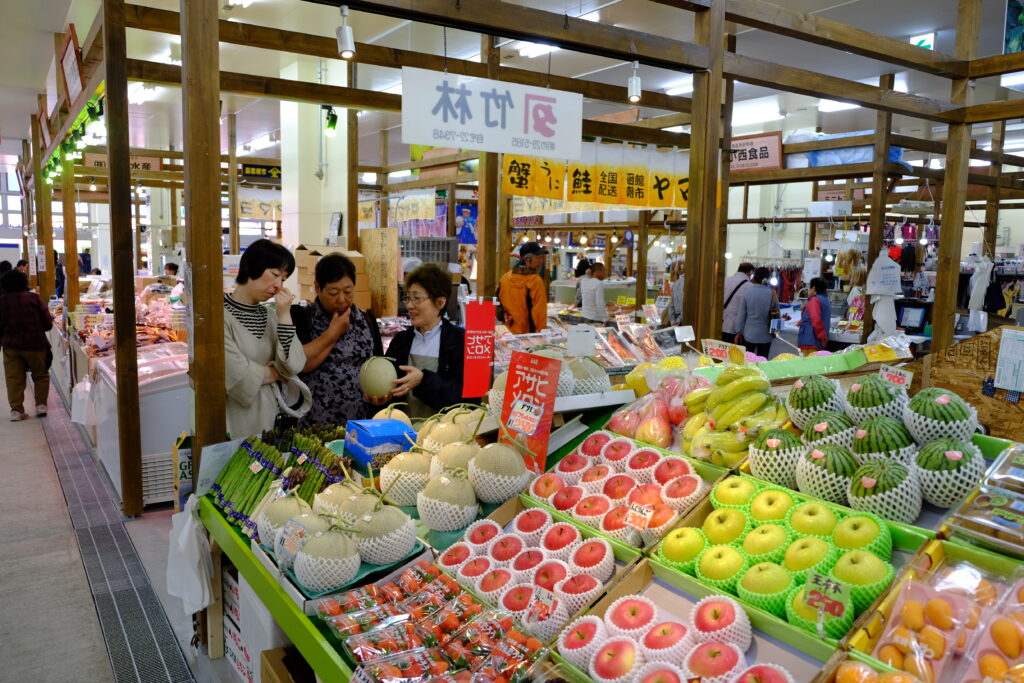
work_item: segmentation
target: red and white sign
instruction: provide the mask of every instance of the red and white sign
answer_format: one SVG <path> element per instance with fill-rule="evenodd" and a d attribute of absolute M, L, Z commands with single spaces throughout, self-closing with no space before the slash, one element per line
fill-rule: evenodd
<path fill-rule="evenodd" d="M 783 168 L 782 159 L 782 137 L 781 132 L 773 132 L 732 138 L 730 145 L 730 162 L 729 169 L 730 173 L 755 170 L 779 169 Z"/>
<path fill-rule="evenodd" d="M 913 375 L 913 372 L 886 365 L 882 365 L 879 370 L 880 376 L 886 381 L 909 390 Z"/>
<path fill-rule="evenodd" d="M 130 169 L 133 171 L 156 171 L 161 170 L 162 164 L 162 160 L 158 157 L 138 156 L 132 155 L 130 158 Z M 87 153 L 83 155 L 82 165 L 89 168 L 107 168 L 107 154 Z"/>
<path fill-rule="evenodd" d="M 483 396 L 490 389 L 494 351 L 494 323 L 496 314 L 494 302 L 489 301 L 485 302 L 471 301 L 466 304 L 465 353 L 462 398 L 475 398 Z"/>
<path fill-rule="evenodd" d="M 630 504 L 625 521 L 626 524 L 642 531 L 647 529 L 654 512 L 653 506 L 645 505 L 634 502 Z"/>
<path fill-rule="evenodd" d="M 506 429 L 502 431 L 501 440 L 524 451 L 524 459 L 529 469 L 537 473 L 545 471 L 545 466 L 561 364 L 560 360 L 517 351 L 512 354 L 502 410 L 502 424 Z"/>

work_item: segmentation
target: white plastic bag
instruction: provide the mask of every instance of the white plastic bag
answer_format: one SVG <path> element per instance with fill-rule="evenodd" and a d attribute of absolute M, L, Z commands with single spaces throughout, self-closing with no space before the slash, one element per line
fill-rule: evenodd
<path fill-rule="evenodd" d="M 71 400 L 71 421 L 84 426 L 92 426 L 96 424 L 96 416 L 95 405 L 91 397 L 92 384 L 88 380 L 84 380 L 75 385 L 72 391 Z"/>
<path fill-rule="evenodd" d="M 172 516 L 172 528 L 170 533 L 167 572 L 167 590 L 169 595 L 179 598 L 182 602 L 185 614 L 190 615 L 207 607 L 214 601 L 211 580 L 213 571 L 210 545 L 198 514 L 199 501 L 195 495 L 190 495 L 183 511 Z"/>

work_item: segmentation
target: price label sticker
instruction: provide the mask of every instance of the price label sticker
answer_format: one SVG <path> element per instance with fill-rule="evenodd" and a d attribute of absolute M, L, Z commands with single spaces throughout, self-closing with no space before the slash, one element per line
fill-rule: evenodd
<path fill-rule="evenodd" d="M 552 616 L 558 605 L 558 600 L 552 592 L 539 586 L 534 586 L 533 597 L 527 609 L 526 622 L 541 622 L 545 621 Z"/>
<path fill-rule="evenodd" d="M 297 460 L 297 464 L 301 465 L 301 464 L 305 463 L 308 458 L 308 454 L 304 452 L 303 452 L 298 456 Z"/>
<path fill-rule="evenodd" d="M 818 573 L 811 573 L 807 579 L 804 598 L 807 606 L 820 612 L 836 618 L 842 617 L 851 599 L 849 585 Z"/>
<path fill-rule="evenodd" d="M 295 558 L 308 534 L 308 529 L 302 524 L 290 518 L 286 523 L 282 530 L 282 550 L 291 560 Z"/>
<path fill-rule="evenodd" d="M 571 357 L 591 356 L 595 351 L 596 345 L 596 331 L 592 326 L 586 325 L 576 325 L 569 328 L 567 334 L 567 355 Z"/>
<path fill-rule="evenodd" d="M 260 460 L 256 459 L 249 465 L 249 469 L 255 474 L 259 474 L 264 468 L 264 467 Z"/>
<path fill-rule="evenodd" d="M 646 530 L 653 515 L 654 511 L 653 506 L 643 505 L 635 502 L 630 504 L 625 521 L 626 524 L 640 530 Z"/>
<path fill-rule="evenodd" d="M 615 316 L 615 321 L 617 326 L 619 330 L 623 330 L 629 325 L 633 324 L 632 316 L 628 314 L 620 314 Z"/>
<path fill-rule="evenodd" d="M 537 430 L 540 424 L 543 413 L 543 407 L 528 402 L 521 399 L 516 399 L 512 405 L 510 414 L 506 423 L 506 427 L 510 430 L 522 433 L 528 436 L 532 436 Z"/>
<path fill-rule="evenodd" d="M 627 297 L 623 296 L 619 295 L 621 296 L 618 296 L 616 302 L 618 306 L 622 306 L 626 305 Z"/>
<path fill-rule="evenodd" d="M 702 341 L 702 347 L 704 354 L 716 360 L 727 361 L 729 358 L 729 344 L 715 340 L 706 339 Z"/>
<path fill-rule="evenodd" d="M 913 376 L 913 372 L 887 365 L 882 365 L 879 370 L 880 376 L 886 381 L 898 386 L 909 389 Z"/>
<path fill-rule="evenodd" d="M 690 342 L 695 340 L 695 334 L 692 326 L 686 325 L 688 326 L 679 326 L 674 328 L 676 341 L 682 343 Z"/>

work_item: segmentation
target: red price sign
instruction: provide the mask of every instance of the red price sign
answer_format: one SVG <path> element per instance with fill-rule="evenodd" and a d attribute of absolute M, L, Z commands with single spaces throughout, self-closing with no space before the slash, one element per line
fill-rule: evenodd
<path fill-rule="evenodd" d="M 553 593 L 539 586 L 534 586 L 533 597 L 527 609 L 526 622 L 531 623 L 542 622 L 551 617 L 557 607 L 557 599 Z"/>
<path fill-rule="evenodd" d="M 561 364 L 561 360 L 515 351 L 512 355 L 506 385 L 501 424 L 506 426 L 509 432 L 501 434 L 501 440 L 523 451 L 523 447 L 534 455 L 524 452 L 524 458 L 529 469 L 535 472 L 544 472 Z"/>
<path fill-rule="evenodd" d="M 807 606 L 835 617 L 840 617 L 844 614 L 846 607 L 850 602 L 850 590 L 849 586 L 830 577 L 817 573 L 812 573 L 807 578 L 807 589 L 805 593 L 805 602 Z"/>
<path fill-rule="evenodd" d="M 807 603 L 810 607 L 821 610 L 835 617 L 841 617 L 845 611 L 845 605 L 841 602 L 834 600 L 815 589 L 810 591 L 807 598 Z"/>
<path fill-rule="evenodd" d="M 535 434 L 539 426 L 543 416 L 543 407 L 529 403 L 520 399 L 514 402 L 505 426 L 510 430 L 531 436 Z"/>
<path fill-rule="evenodd" d="M 465 347 L 462 398 L 474 398 L 483 396 L 489 390 L 494 352 L 494 335 L 495 307 L 493 302 L 470 301 L 466 305 Z"/>
<path fill-rule="evenodd" d="M 913 376 L 913 372 L 886 365 L 882 365 L 879 370 L 880 376 L 886 381 L 898 386 L 905 388 L 909 388 Z"/>
<path fill-rule="evenodd" d="M 646 506 L 635 502 L 630 504 L 625 521 L 626 524 L 640 530 L 646 530 L 653 515 L 654 511 L 653 506 Z"/>
<path fill-rule="evenodd" d="M 724 342 L 713 340 L 702 340 L 702 345 L 705 355 L 716 360 L 725 361 L 729 361 L 729 349 L 730 345 Z"/>

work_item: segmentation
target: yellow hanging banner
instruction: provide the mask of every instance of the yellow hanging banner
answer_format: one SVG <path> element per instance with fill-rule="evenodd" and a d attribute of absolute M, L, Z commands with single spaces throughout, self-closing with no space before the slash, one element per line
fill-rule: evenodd
<path fill-rule="evenodd" d="M 567 200 L 571 202 L 594 202 L 596 195 L 596 184 L 594 176 L 594 171 L 596 148 L 594 144 L 584 144 L 580 160 L 571 162 L 567 166 Z"/>
<path fill-rule="evenodd" d="M 536 196 L 534 180 L 537 158 L 518 155 L 504 154 L 503 159 L 502 192 L 509 195 L 526 196 Z"/>
<path fill-rule="evenodd" d="M 548 159 L 536 159 L 534 190 L 535 196 L 550 199 L 564 200 L 565 195 L 565 185 L 566 163 Z"/>
<path fill-rule="evenodd" d="M 630 206 L 645 207 L 649 205 L 649 199 L 647 191 L 647 178 L 649 174 L 650 158 L 651 154 L 645 149 L 626 147 L 623 151 L 623 160 L 620 174 L 622 179 L 623 203 Z"/>
<path fill-rule="evenodd" d="M 672 208 L 674 200 L 674 190 L 672 186 L 676 158 L 678 154 L 673 151 L 655 151 L 650 154 L 650 166 L 647 176 L 647 206 L 653 208 Z"/>
<path fill-rule="evenodd" d="M 597 149 L 597 160 L 595 171 L 597 181 L 595 199 L 598 203 L 616 205 L 622 204 L 625 193 L 623 185 L 624 180 L 622 171 L 623 153 L 623 146 L 619 144 L 598 144 Z"/>

